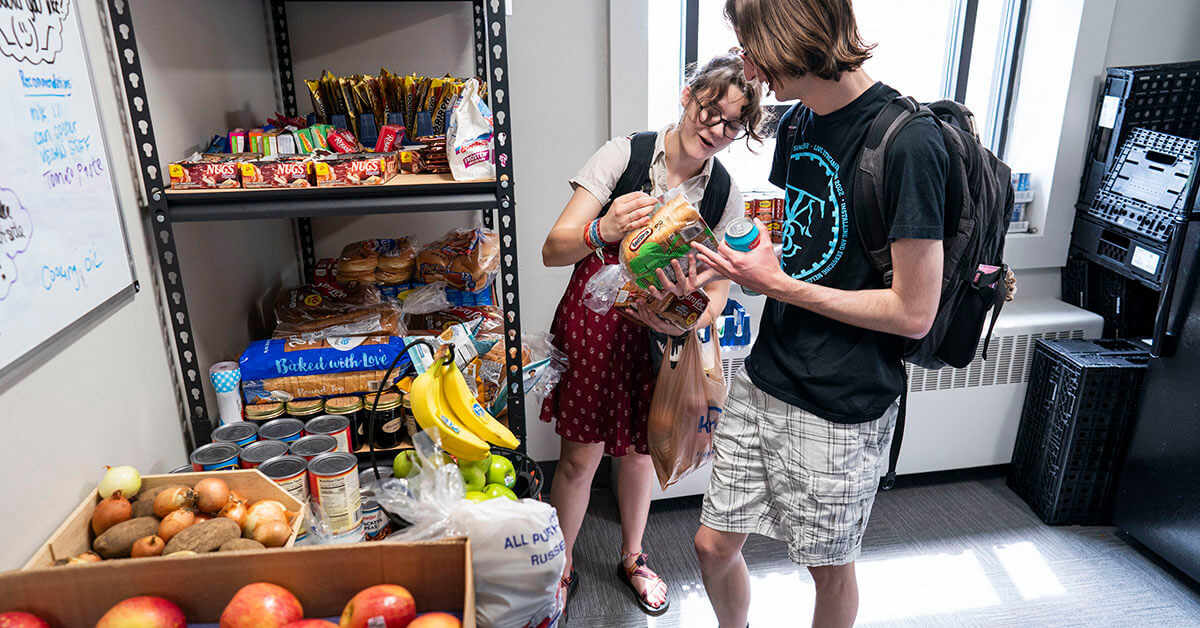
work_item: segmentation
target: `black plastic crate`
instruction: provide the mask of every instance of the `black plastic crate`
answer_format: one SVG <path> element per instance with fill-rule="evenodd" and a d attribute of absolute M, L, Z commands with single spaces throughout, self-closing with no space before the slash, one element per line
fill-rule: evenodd
<path fill-rule="evenodd" d="M 1103 338 L 1144 338 L 1152 335 L 1155 322 L 1159 292 L 1093 261 L 1077 257 L 1071 257 L 1061 275 L 1062 301 L 1101 315 L 1104 320 Z"/>
<path fill-rule="evenodd" d="M 1114 488 L 1136 412 L 1149 353 L 1143 346 L 1122 340 L 1038 340 L 1034 351 L 1027 393 L 1008 477 L 1008 485 L 1029 504 L 1036 514 L 1047 524 L 1100 524 L 1109 521 Z"/>
<path fill-rule="evenodd" d="M 1085 158 L 1079 200 L 1082 207 L 1090 205 L 1119 149 L 1135 126 L 1193 139 L 1200 139 L 1200 60 L 1181 63 L 1108 68 L 1098 95 L 1093 119 L 1094 125 Z"/>

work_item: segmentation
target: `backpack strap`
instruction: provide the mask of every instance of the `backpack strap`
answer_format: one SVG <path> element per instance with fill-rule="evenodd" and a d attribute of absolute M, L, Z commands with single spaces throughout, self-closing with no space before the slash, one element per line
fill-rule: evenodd
<path fill-rule="evenodd" d="M 860 241 L 873 265 L 884 277 L 884 286 L 890 286 L 892 269 L 888 226 L 889 218 L 885 204 L 886 155 L 898 131 L 913 119 L 933 115 L 913 98 L 900 96 L 889 101 L 875 118 L 869 129 L 859 157 L 854 186 L 852 220 Z"/>
<path fill-rule="evenodd" d="M 719 224 L 724 213 L 731 189 L 731 178 L 728 172 L 718 159 L 714 158 L 709 180 L 705 188 L 699 209 L 701 216 L 710 229 Z"/>
<path fill-rule="evenodd" d="M 635 133 L 631 138 L 631 151 L 629 160 L 626 167 L 612 191 L 608 200 L 603 206 L 597 217 L 603 217 L 612 205 L 613 200 L 625 194 L 644 189 L 650 182 L 649 171 L 657 138 L 657 132 L 651 131 Z"/>
<path fill-rule="evenodd" d="M 881 483 L 881 490 L 888 491 L 894 487 L 896 475 L 895 471 L 899 457 L 904 430 L 906 416 L 908 387 L 909 388 L 907 368 L 903 368 L 902 373 L 903 388 L 899 400 L 899 406 L 889 453 L 888 469 Z"/>

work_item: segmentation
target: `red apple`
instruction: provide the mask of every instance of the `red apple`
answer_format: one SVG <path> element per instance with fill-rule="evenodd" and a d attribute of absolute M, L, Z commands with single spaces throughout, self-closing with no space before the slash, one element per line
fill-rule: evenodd
<path fill-rule="evenodd" d="M 173 603 L 163 598 L 150 596 L 139 596 L 126 599 L 109 609 L 98 621 L 95 628 L 186 628 L 187 621 L 181 609 Z"/>
<path fill-rule="evenodd" d="M 337 624 L 325 620 L 317 619 L 306 619 L 287 624 L 282 628 L 338 628 Z"/>
<path fill-rule="evenodd" d="M 396 585 L 384 584 L 370 587 L 361 591 L 353 597 L 343 610 L 339 624 L 340 628 L 407 628 L 416 616 L 415 601 L 412 595 L 406 588 Z"/>
<path fill-rule="evenodd" d="M 261 582 L 244 586 L 234 596 L 222 613 L 219 626 L 223 628 L 279 628 L 303 618 L 303 609 L 298 599 L 286 589 L 271 583 Z"/>
<path fill-rule="evenodd" d="M 28 613 L 27 612 L 8 612 L 0 613 L 0 628 L 50 628 L 48 623 L 36 616 Z"/>
<path fill-rule="evenodd" d="M 409 624 L 408 628 L 462 628 L 462 622 L 456 616 L 442 612 L 431 612 L 422 614 Z"/>

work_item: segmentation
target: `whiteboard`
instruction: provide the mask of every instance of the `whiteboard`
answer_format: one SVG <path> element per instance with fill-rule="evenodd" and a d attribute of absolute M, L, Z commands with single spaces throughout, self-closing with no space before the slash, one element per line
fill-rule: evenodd
<path fill-rule="evenodd" d="M 134 276 L 120 207 L 101 126 L 75 0 L 0 0 L 0 375 L 3 380 L 28 365 L 35 352 L 62 344 L 54 342 L 133 293 Z"/>

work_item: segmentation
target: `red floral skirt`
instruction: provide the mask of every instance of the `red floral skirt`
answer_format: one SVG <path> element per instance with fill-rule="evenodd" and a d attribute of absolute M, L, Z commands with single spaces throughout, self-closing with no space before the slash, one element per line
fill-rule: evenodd
<path fill-rule="evenodd" d="M 550 329 L 556 346 L 569 356 L 569 369 L 544 402 L 541 411 L 541 419 L 547 422 L 556 421 L 556 433 L 569 441 L 584 443 L 604 442 L 607 455 L 622 456 L 632 451 L 647 455 L 647 420 L 655 383 L 650 357 L 650 341 L 646 328 L 625 318 L 614 309 L 604 314 L 596 314 L 583 303 L 587 281 L 606 264 L 617 263 L 616 247 L 607 247 L 604 261 L 591 253 L 576 266 L 565 293 L 557 309 Z"/>

